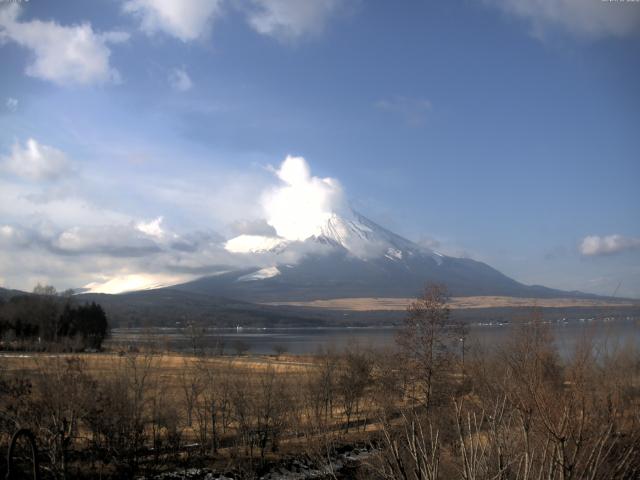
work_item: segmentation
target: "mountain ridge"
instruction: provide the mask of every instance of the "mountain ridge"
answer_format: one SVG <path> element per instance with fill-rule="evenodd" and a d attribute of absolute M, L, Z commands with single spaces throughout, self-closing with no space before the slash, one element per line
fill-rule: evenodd
<path fill-rule="evenodd" d="M 520 298 L 566 298 L 603 299 L 610 298 L 577 291 L 565 291 L 538 285 L 526 285 L 509 277 L 487 264 L 468 258 L 452 257 L 419 245 L 384 228 L 355 211 L 350 211 L 345 215 L 331 214 L 303 241 L 285 239 L 276 235 L 254 236 L 241 246 L 249 247 L 245 255 L 266 254 L 271 261 L 241 268 L 225 267 L 216 275 L 204 276 L 184 283 L 111 295 L 81 293 L 79 299 L 94 299 L 105 303 L 123 319 L 151 315 L 159 310 L 178 319 L 195 313 L 202 321 L 210 312 L 227 312 L 228 320 L 237 319 L 272 322 L 280 312 L 287 321 L 303 316 L 309 318 L 314 317 L 313 308 L 300 310 L 273 306 L 278 303 L 359 298 L 416 298 L 428 282 L 444 284 L 453 297 L 496 296 Z M 5 298 L 17 292 L 0 291 Z M 297 261 L 290 261 L 298 253 Z M 175 307 L 176 302 L 184 306 Z"/>
<path fill-rule="evenodd" d="M 452 257 L 419 245 L 379 225 L 351 209 L 346 215 L 330 214 L 316 229 L 313 235 L 301 241 L 289 240 L 274 236 L 262 236 L 259 240 L 273 256 L 272 264 L 231 270 L 218 275 L 203 277 L 171 287 L 175 289 L 203 294 L 214 294 L 244 301 L 262 303 L 284 301 L 304 301 L 359 297 L 417 297 L 427 282 L 446 284 L 451 296 L 500 296 L 554 298 L 596 298 L 600 296 L 576 291 L 569 292 L 538 285 L 526 285 L 511 278 L 485 263 L 467 258 Z M 287 254 L 297 249 L 304 252 L 296 263 L 286 262 Z M 250 251 L 262 250 L 258 244 L 252 244 Z"/>

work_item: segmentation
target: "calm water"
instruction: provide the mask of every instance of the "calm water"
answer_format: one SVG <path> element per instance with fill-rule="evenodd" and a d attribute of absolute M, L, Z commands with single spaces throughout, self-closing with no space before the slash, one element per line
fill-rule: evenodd
<path fill-rule="evenodd" d="M 273 354 L 277 346 L 282 346 L 287 352 L 295 354 L 314 354 L 321 348 L 332 348 L 340 350 L 357 345 L 363 347 L 390 347 L 394 344 L 397 327 L 367 327 L 318 327 L 320 328 L 210 329 L 198 329 L 194 332 L 188 329 L 165 328 L 145 329 L 114 329 L 110 342 L 114 345 L 134 345 L 153 344 L 159 348 L 169 348 L 180 351 L 190 351 L 195 347 L 200 350 L 212 350 L 222 342 L 225 353 L 235 353 L 240 342 L 253 354 Z M 620 320 L 605 322 L 599 320 L 591 322 L 573 322 L 569 324 L 553 324 L 552 329 L 558 349 L 563 356 L 571 355 L 578 341 L 588 335 L 602 348 L 610 350 L 623 347 L 630 344 L 640 348 L 640 323 L 632 320 Z M 467 345 L 479 344 L 487 347 L 498 346 L 504 342 L 510 330 L 510 326 L 498 325 L 472 325 L 467 340 Z"/>

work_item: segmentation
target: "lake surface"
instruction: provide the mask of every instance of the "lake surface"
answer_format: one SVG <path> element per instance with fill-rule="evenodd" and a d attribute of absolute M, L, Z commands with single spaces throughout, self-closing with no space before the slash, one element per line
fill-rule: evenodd
<path fill-rule="evenodd" d="M 394 346 L 397 327 L 319 327 L 317 328 L 252 328 L 230 329 L 197 328 L 193 330 L 189 328 L 114 329 L 109 343 L 114 347 L 153 345 L 157 348 L 181 351 L 215 351 L 222 343 L 225 353 L 235 353 L 239 348 L 253 354 L 273 354 L 278 346 L 293 354 L 313 354 L 324 348 L 332 348 L 339 351 L 355 346 L 381 348 Z M 573 321 L 569 323 L 552 323 L 552 330 L 558 350 L 562 356 L 568 356 L 572 354 L 577 343 L 586 336 L 590 336 L 599 347 L 610 351 L 630 345 L 640 348 L 640 322 L 633 320 L 624 320 L 598 321 Z M 491 348 L 503 344 L 506 340 L 511 328 L 509 325 L 470 325 L 466 346 L 479 345 Z"/>

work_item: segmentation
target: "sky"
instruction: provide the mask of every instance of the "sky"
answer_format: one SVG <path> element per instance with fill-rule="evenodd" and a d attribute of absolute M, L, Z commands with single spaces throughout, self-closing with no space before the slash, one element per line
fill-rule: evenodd
<path fill-rule="evenodd" d="M 0 1 L 0 286 L 30 290 L 38 281 L 64 289 L 109 284 L 116 290 L 182 281 L 239 261 L 222 247 L 227 240 L 243 234 L 275 233 L 284 237 L 292 202 L 272 203 L 280 189 L 293 186 L 282 177 L 287 157 L 299 158 L 307 200 L 321 203 L 336 192 L 354 209 L 396 233 L 444 253 L 481 260 L 524 283 L 640 299 L 640 2 L 588 0 L 483 0 L 390 2 L 371 0 L 64 0 Z"/>

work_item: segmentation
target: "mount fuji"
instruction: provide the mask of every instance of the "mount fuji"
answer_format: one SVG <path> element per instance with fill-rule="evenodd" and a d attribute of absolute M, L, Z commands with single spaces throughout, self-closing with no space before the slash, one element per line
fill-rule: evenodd
<path fill-rule="evenodd" d="M 528 286 L 508 277 L 487 264 L 467 258 L 451 257 L 421 246 L 388 230 L 350 209 L 344 211 L 327 213 L 316 226 L 312 234 L 301 240 L 291 240 L 275 235 L 241 235 L 226 242 L 226 249 L 239 255 L 267 258 L 271 261 L 247 268 L 233 270 L 217 275 L 206 277 L 171 287 L 182 291 L 223 297 L 252 302 L 283 302 L 365 297 L 416 297 L 428 282 L 444 283 L 453 296 L 501 296 L 546 298 L 579 296 L 589 297 L 579 292 L 567 292 L 539 286 Z"/>

